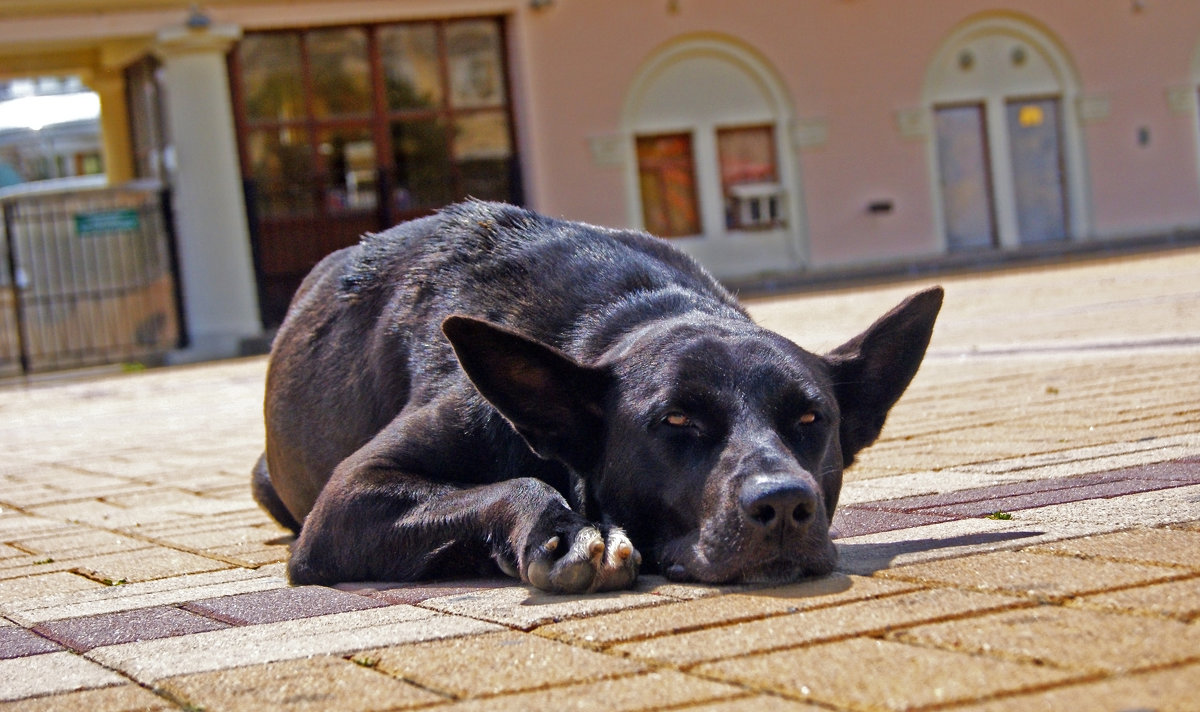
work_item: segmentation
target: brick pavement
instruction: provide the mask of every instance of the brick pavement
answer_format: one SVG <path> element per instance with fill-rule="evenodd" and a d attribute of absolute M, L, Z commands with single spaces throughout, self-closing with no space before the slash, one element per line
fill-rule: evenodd
<path fill-rule="evenodd" d="M 261 449 L 262 358 L 123 375 L 115 372 L 0 386 L 0 710 L 316 710 L 457 709 L 736 710 L 1195 710 L 1200 668 L 1200 249 L 945 278 L 947 302 L 926 364 L 890 419 L 882 440 L 849 472 L 837 520 L 842 570 L 823 579 L 774 588 L 684 586 L 645 576 L 634 591 L 586 597 L 546 596 L 504 580 L 288 588 L 282 574 L 288 539 L 248 497 L 248 471 Z M 813 348 L 834 346 L 925 281 L 759 300 L 750 306 L 761 321 Z"/>

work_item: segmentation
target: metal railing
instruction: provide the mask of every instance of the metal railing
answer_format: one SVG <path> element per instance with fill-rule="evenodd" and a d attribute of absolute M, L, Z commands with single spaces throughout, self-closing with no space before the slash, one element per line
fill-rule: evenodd
<path fill-rule="evenodd" d="M 151 360 L 181 345 L 182 326 L 177 286 L 169 193 L 158 183 L 136 183 L 115 187 L 92 187 L 85 183 L 59 183 L 0 193 L 3 216 L 0 249 L 5 258 L 0 267 L 0 376 L 117 363 Z"/>

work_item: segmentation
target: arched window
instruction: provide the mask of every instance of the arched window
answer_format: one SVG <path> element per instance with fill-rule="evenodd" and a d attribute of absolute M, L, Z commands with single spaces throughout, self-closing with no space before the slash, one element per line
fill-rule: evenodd
<path fill-rule="evenodd" d="M 796 266 L 802 262 L 802 227 L 797 168 L 789 134 L 792 113 L 781 85 L 769 67 L 753 52 L 733 42 L 711 37 L 677 40 L 645 61 L 629 92 L 622 121 L 632 152 L 628 168 L 630 222 L 660 237 L 675 239 L 677 244 L 722 277 Z"/>
<path fill-rule="evenodd" d="M 1083 233 L 1084 203 L 1082 152 L 1075 106 L 1078 85 L 1066 55 L 1047 34 L 1031 24 L 1011 17 L 992 17 L 966 23 L 944 43 L 927 72 L 924 96 L 932 117 L 931 161 L 936 172 L 935 191 L 948 251 L 953 251 L 1065 241 Z"/>

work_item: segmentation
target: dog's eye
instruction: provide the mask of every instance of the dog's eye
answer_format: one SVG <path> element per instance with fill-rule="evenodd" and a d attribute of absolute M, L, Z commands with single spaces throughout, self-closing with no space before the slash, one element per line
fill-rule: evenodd
<path fill-rule="evenodd" d="M 800 425 L 810 425 L 815 423 L 819 419 L 817 413 L 813 412 L 806 412 L 797 419 L 797 423 Z"/>
<path fill-rule="evenodd" d="M 684 413 L 677 412 L 673 412 L 668 414 L 663 418 L 663 422 L 670 426 L 678 428 L 691 427 L 693 423 L 692 419 Z"/>

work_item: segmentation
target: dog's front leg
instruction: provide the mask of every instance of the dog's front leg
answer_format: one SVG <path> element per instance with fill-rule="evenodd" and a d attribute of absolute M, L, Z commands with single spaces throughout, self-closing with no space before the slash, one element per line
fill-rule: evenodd
<path fill-rule="evenodd" d="M 596 526 L 572 510 L 558 492 L 539 479 L 521 478 L 468 488 L 433 482 L 384 466 L 349 467 L 343 463 L 321 494 L 302 527 L 289 561 L 289 577 L 294 584 L 326 584 L 355 580 L 413 580 L 475 574 L 491 558 L 503 571 L 545 591 L 579 593 L 628 588 L 635 581 L 641 558 L 621 529 Z"/>

